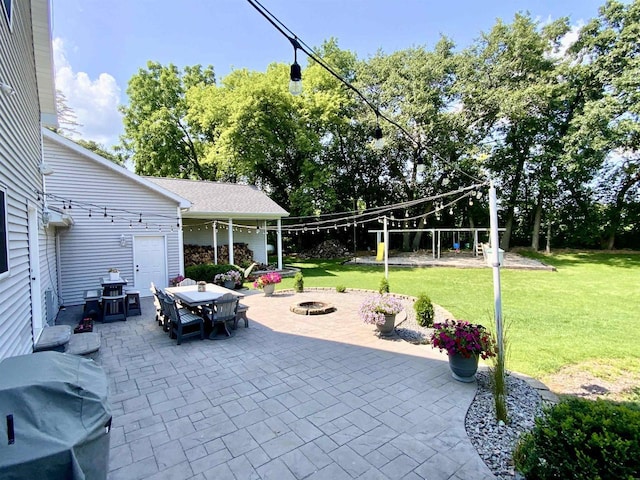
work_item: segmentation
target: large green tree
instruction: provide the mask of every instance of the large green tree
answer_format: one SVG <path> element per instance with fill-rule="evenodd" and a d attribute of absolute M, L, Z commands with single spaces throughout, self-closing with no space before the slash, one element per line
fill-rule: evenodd
<path fill-rule="evenodd" d="M 121 149 L 128 154 L 134 164 L 137 174 L 202 179 L 216 179 L 215 166 L 203 161 L 203 153 L 207 144 L 214 141 L 209 132 L 196 129 L 188 122 L 187 115 L 188 107 L 185 96 L 186 91 L 193 86 L 215 84 L 215 77 L 213 67 L 203 68 L 199 65 L 186 67 L 181 71 L 173 65 L 164 66 L 156 62 L 148 62 L 146 69 L 141 69 L 130 80 L 127 90 L 129 105 L 121 107 L 125 132 L 121 139 Z"/>

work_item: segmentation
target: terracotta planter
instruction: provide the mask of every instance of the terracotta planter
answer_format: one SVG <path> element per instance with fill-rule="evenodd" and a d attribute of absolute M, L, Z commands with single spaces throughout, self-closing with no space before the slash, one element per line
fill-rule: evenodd
<path fill-rule="evenodd" d="M 275 284 L 268 284 L 263 287 L 264 296 L 272 296 L 275 290 Z"/>
<path fill-rule="evenodd" d="M 478 366 L 479 355 L 475 354 L 469 358 L 465 358 L 462 354 L 457 353 L 453 355 L 449 354 L 449 364 L 453 378 L 461 382 L 470 383 L 474 381 Z"/>
<path fill-rule="evenodd" d="M 378 329 L 380 336 L 388 336 L 393 334 L 394 332 L 395 321 L 396 315 L 395 314 L 391 315 L 385 315 L 385 324 L 376 324 L 376 328 Z"/>

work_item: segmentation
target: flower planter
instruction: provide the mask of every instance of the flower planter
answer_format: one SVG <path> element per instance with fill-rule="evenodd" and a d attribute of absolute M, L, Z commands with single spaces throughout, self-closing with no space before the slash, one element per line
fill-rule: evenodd
<path fill-rule="evenodd" d="M 472 354 L 471 357 L 467 358 L 458 353 L 454 354 L 449 354 L 449 364 L 453 378 L 461 382 L 470 383 L 474 381 L 478 366 L 479 356 L 478 354 Z"/>
<path fill-rule="evenodd" d="M 396 314 L 392 314 L 390 315 L 385 315 L 385 322 L 382 324 L 376 324 L 376 328 L 378 329 L 380 336 L 388 336 L 394 334 L 394 328 L 395 324 Z"/>
<path fill-rule="evenodd" d="M 235 281 L 231 280 L 230 281 L 226 281 L 224 282 L 224 286 L 225 288 L 233 290 L 235 287 Z"/>
<path fill-rule="evenodd" d="M 266 284 L 268 285 L 264 285 L 263 288 L 264 296 L 272 296 L 275 290 L 275 284 Z"/>
<path fill-rule="evenodd" d="M 109 280 L 112 281 L 116 281 L 120 279 L 120 276 L 119 272 L 109 272 Z"/>

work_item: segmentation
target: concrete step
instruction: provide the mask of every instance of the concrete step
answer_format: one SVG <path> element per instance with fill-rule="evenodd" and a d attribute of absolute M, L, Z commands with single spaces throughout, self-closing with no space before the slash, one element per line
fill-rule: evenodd
<path fill-rule="evenodd" d="M 57 325 L 44 328 L 39 340 L 34 349 L 34 352 L 45 351 L 57 351 L 75 355 L 91 355 L 99 350 L 101 343 L 100 334 L 93 332 L 89 332 L 78 334 L 73 334 L 70 325 Z"/>
<path fill-rule="evenodd" d="M 64 352 L 67 345 L 72 335 L 72 330 L 70 326 L 66 325 L 57 325 L 53 326 L 48 326 L 44 328 L 37 343 L 34 348 L 34 352 L 43 351 L 55 351 Z"/>
<path fill-rule="evenodd" d="M 65 353 L 77 355 L 89 355 L 98 351 L 101 344 L 100 334 L 93 332 L 87 332 L 85 333 L 71 335 L 71 338 L 66 346 Z"/>

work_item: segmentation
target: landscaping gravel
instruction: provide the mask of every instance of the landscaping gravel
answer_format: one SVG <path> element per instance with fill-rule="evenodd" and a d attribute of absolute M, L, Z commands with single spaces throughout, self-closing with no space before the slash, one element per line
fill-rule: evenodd
<path fill-rule="evenodd" d="M 495 411 L 488 373 L 480 371 L 476 374 L 478 389 L 476 395 L 466 415 L 465 424 L 467 433 L 480 456 L 498 480 L 510 480 L 515 478 L 512 455 L 515 446 L 521 434 L 532 429 L 535 424 L 535 417 L 541 415 L 543 403 L 539 393 L 525 381 L 510 375 L 506 377 L 507 393 L 507 408 L 509 419 L 507 424 L 496 422 Z M 399 337 L 412 343 L 427 344 L 433 330 L 417 324 L 411 302 L 407 302 L 407 318 L 396 326 L 395 330 Z M 439 322 L 452 317 L 448 312 L 435 305 L 435 321 Z"/>

